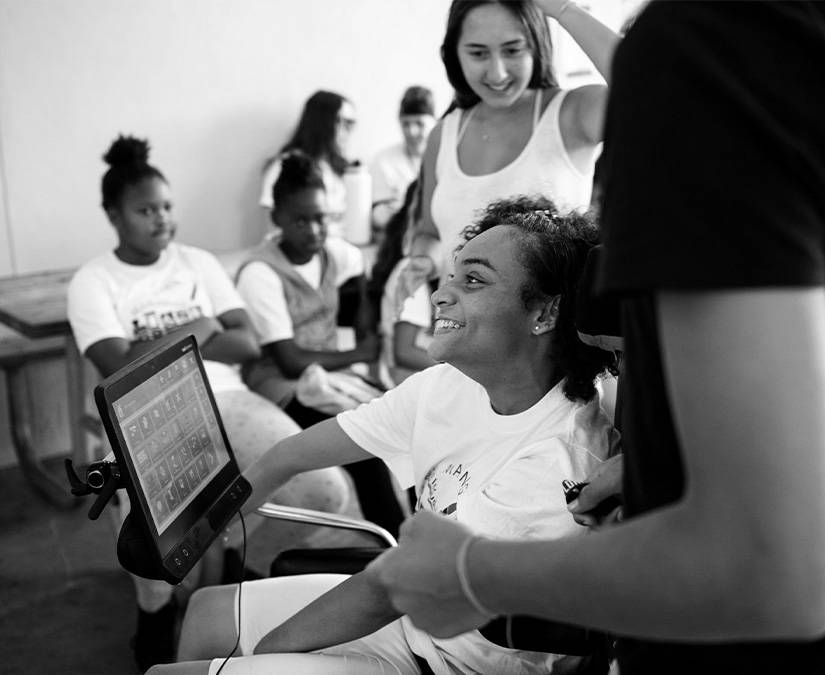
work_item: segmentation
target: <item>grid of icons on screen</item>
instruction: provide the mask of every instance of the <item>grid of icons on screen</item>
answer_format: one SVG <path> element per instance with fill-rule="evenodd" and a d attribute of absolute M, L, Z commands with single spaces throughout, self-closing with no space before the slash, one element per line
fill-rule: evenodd
<path fill-rule="evenodd" d="M 188 352 L 115 403 L 114 408 L 159 534 L 188 505 L 228 459 L 221 434 L 195 356 Z"/>

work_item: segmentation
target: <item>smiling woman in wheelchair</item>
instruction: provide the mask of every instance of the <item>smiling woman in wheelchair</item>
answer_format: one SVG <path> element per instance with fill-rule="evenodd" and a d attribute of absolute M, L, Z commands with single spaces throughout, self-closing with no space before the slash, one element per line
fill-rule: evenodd
<path fill-rule="evenodd" d="M 613 355 L 580 342 L 573 322 L 576 291 L 588 252 L 597 242 L 597 227 L 583 215 L 560 216 L 548 200 L 520 198 L 492 204 L 477 224 L 465 230 L 465 242 L 456 254 L 454 275 L 432 295 L 436 326 L 429 352 L 440 364 L 414 375 L 378 399 L 282 441 L 244 473 L 255 489 L 249 507 L 261 503 L 272 489 L 302 471 L 378 457 L 384 460 L 404 486 L 416 485 L 419 510 L 430 510 L 463 523 L 477 535 L 492 538 L 555 538 L 581 531 L 566 508 L 561 480 L 581 481 L 610 454 L 618 436 L 599 405 L 596 379 L 615 366 Z M 206 588 L 192 598 L 180 639 L 179 664 L 155 667 L 151 673 L 218 673 L 325 673 L 452 673 L 550 673 L 559 655 L 500 647 L 474 631 L 449 639 L 438 639 L 414 627 L 362 573 L 351 576 L 317 575 L 269 579 L 244 584 L 240 604 L 237 586 Z M 240 625 L 239 656 L 223 663 L 237 640 Z"/>

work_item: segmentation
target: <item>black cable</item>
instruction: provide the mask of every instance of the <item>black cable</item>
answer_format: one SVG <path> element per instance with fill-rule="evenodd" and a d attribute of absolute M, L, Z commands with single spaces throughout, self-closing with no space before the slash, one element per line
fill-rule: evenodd
<path fill-rule="evenodd" d="M 238 583 L 238 591 L 237 616 L 238 634 L 235 644 L 229 654 L 225 657 L 216 674 L 219 675 L 228 661 L 235 653 L 239 646 L 241 634 L 241 603 L 243 576 L 243 571 L 245 568 L 246 546 L 246 534 L 245 523 L 242 512 L 238 511 L 242 528 L 242 544 L 241 567 L 242 573 L 241 578 Z"/>

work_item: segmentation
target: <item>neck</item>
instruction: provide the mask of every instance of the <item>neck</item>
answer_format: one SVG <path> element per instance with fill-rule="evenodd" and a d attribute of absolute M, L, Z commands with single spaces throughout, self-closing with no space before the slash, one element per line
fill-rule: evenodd
<path fill-rule="evenodd" d="M 153 264 L 159 260 L 160 254 L 153 254 L 139 255 L 135 253 L 124 250 L 119 247 L 114 250 L 114 252 L 117 258 L 124 263 L 137 266 L 145 266 Z"/>
<path fill-rule="evenodd" d="M 301 254 L 284 242 L 277 244 L 290 263 L 297 265 L 302 265 L 308 263 L 313 258 L 314 254 Z"/>
<path fill-rule="evenodd" d="M 472 377 L 485 388 L 494 411 L 501 415 L 512 415 L 526 411 L 537 403 L 557 384 L 562 380 L 562 374 L 551 365 L 546 368 L 516 370 L 503 374 L 500 366 L 486 378 Z"/>

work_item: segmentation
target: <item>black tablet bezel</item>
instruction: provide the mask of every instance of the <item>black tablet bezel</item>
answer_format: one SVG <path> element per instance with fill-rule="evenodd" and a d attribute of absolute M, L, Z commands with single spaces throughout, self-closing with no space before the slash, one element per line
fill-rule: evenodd
<path fill-rule="evenodd" d="M 127 477 L 126 486 L 132 505 L 132 514 L 137 506 L 142 516 L 139 520 L 154 546 L 160 562 L 181 544 L 192 527 L 236 480 L 240 473 L 210 386 L 196 340 L 191 334 L 173 343 L 162 345 L 108 377 L 95 388 L 95 400 L 122 475 Z M 158 532 L 148 500 L 139 483 L 137 468 L 127 448 L 127 443 L 116 418 L 114 407 L 116 401 L 140 384 L 158 373 L 182 356 L 190 353 L 195 355 L 198 370 L 217 421 L 219 430 L 228 455 L 228 461 L 162 533 Z"/>

